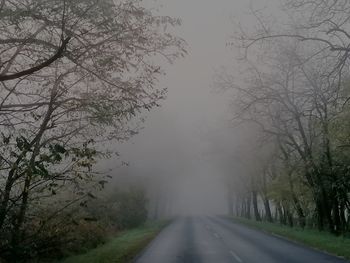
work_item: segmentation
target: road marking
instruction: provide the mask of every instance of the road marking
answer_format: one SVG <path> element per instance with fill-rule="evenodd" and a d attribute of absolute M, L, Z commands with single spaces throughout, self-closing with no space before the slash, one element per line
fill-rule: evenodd
<path fill-rule="evenodd" d="M 231 249 L 230 253 L 235 259 L 236 260 L 240 263 L 243 263 L 242 259 L 233 251 Z"/>

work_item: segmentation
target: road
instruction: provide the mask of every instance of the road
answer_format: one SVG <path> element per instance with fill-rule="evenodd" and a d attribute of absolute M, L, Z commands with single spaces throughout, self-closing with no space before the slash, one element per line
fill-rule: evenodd
<path fill-rule="evenodd" d="M 235 263 L 339 263 L 345 263 L 346 261 L 283 239 L 276 236 L 269 235 L 259 231 L 234 223 L 227 219 L 216 217 L 189 217 L 185 218 L 180 218 L 176 220 L 162 231 L 159 235 L 134 262 L 136 263 L 224 263 L 228 262 Z"/>

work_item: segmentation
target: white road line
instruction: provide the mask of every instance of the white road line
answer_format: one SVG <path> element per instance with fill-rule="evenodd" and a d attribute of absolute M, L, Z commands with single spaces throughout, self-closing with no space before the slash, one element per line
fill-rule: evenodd
<path fill-rule="evenodd" d="M 235 259 L 236 260 L 240 263 L 243 263 L 242 259 L 233 251 L 231 249 L 230 253 Z"/>

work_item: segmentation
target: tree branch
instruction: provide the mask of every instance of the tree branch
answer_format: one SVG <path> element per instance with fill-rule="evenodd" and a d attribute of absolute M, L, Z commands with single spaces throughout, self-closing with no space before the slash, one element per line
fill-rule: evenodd
<path fill-rule="evenodd" d="M 17 79 L 18 78 L 28 75 L 30 75 L 44 68 L 49 66 L 58 59 L 61 58 L 68 44 L 71 39 L 71 37 L 67 37 L 67 38 L 63 40 L 61 45 L 55 54 L 50 58 L 44 62 L 36 66 L 29 69 L 12 74 L 4 75 L 0 75 L 0 82 Z"/>

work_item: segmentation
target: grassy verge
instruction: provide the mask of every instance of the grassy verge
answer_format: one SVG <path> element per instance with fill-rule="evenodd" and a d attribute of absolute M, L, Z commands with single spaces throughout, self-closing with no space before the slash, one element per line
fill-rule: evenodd
<path fill-rule="evenodd" d="M 119 235 L 105 244 L 88 252 L 85 254 L 70 257 L 60 262 L 61 263 L 111 263 L 109 262 L 118 263 L 124 263 L 131 262 L 134 258 L 160 231 L 167 223 L 149 223 L 142 227 L 124 232 Z"/>
<path fill-rule="evenodd" d="M 320 232 L 316 230 L 309 229 L 293 228 L 276 224 L 264 222 L 258 222 L 251 220 L 240 218 L 233 218 L 234 221 L 254 228 L 285 237 L 288 239 L 301 243 L 314 248 L 320 250 L 327 252 L 331 254 L 350 259 L 350 238 L 341 237 L 337 237 L 329 233 L 325 232 Z"/>

